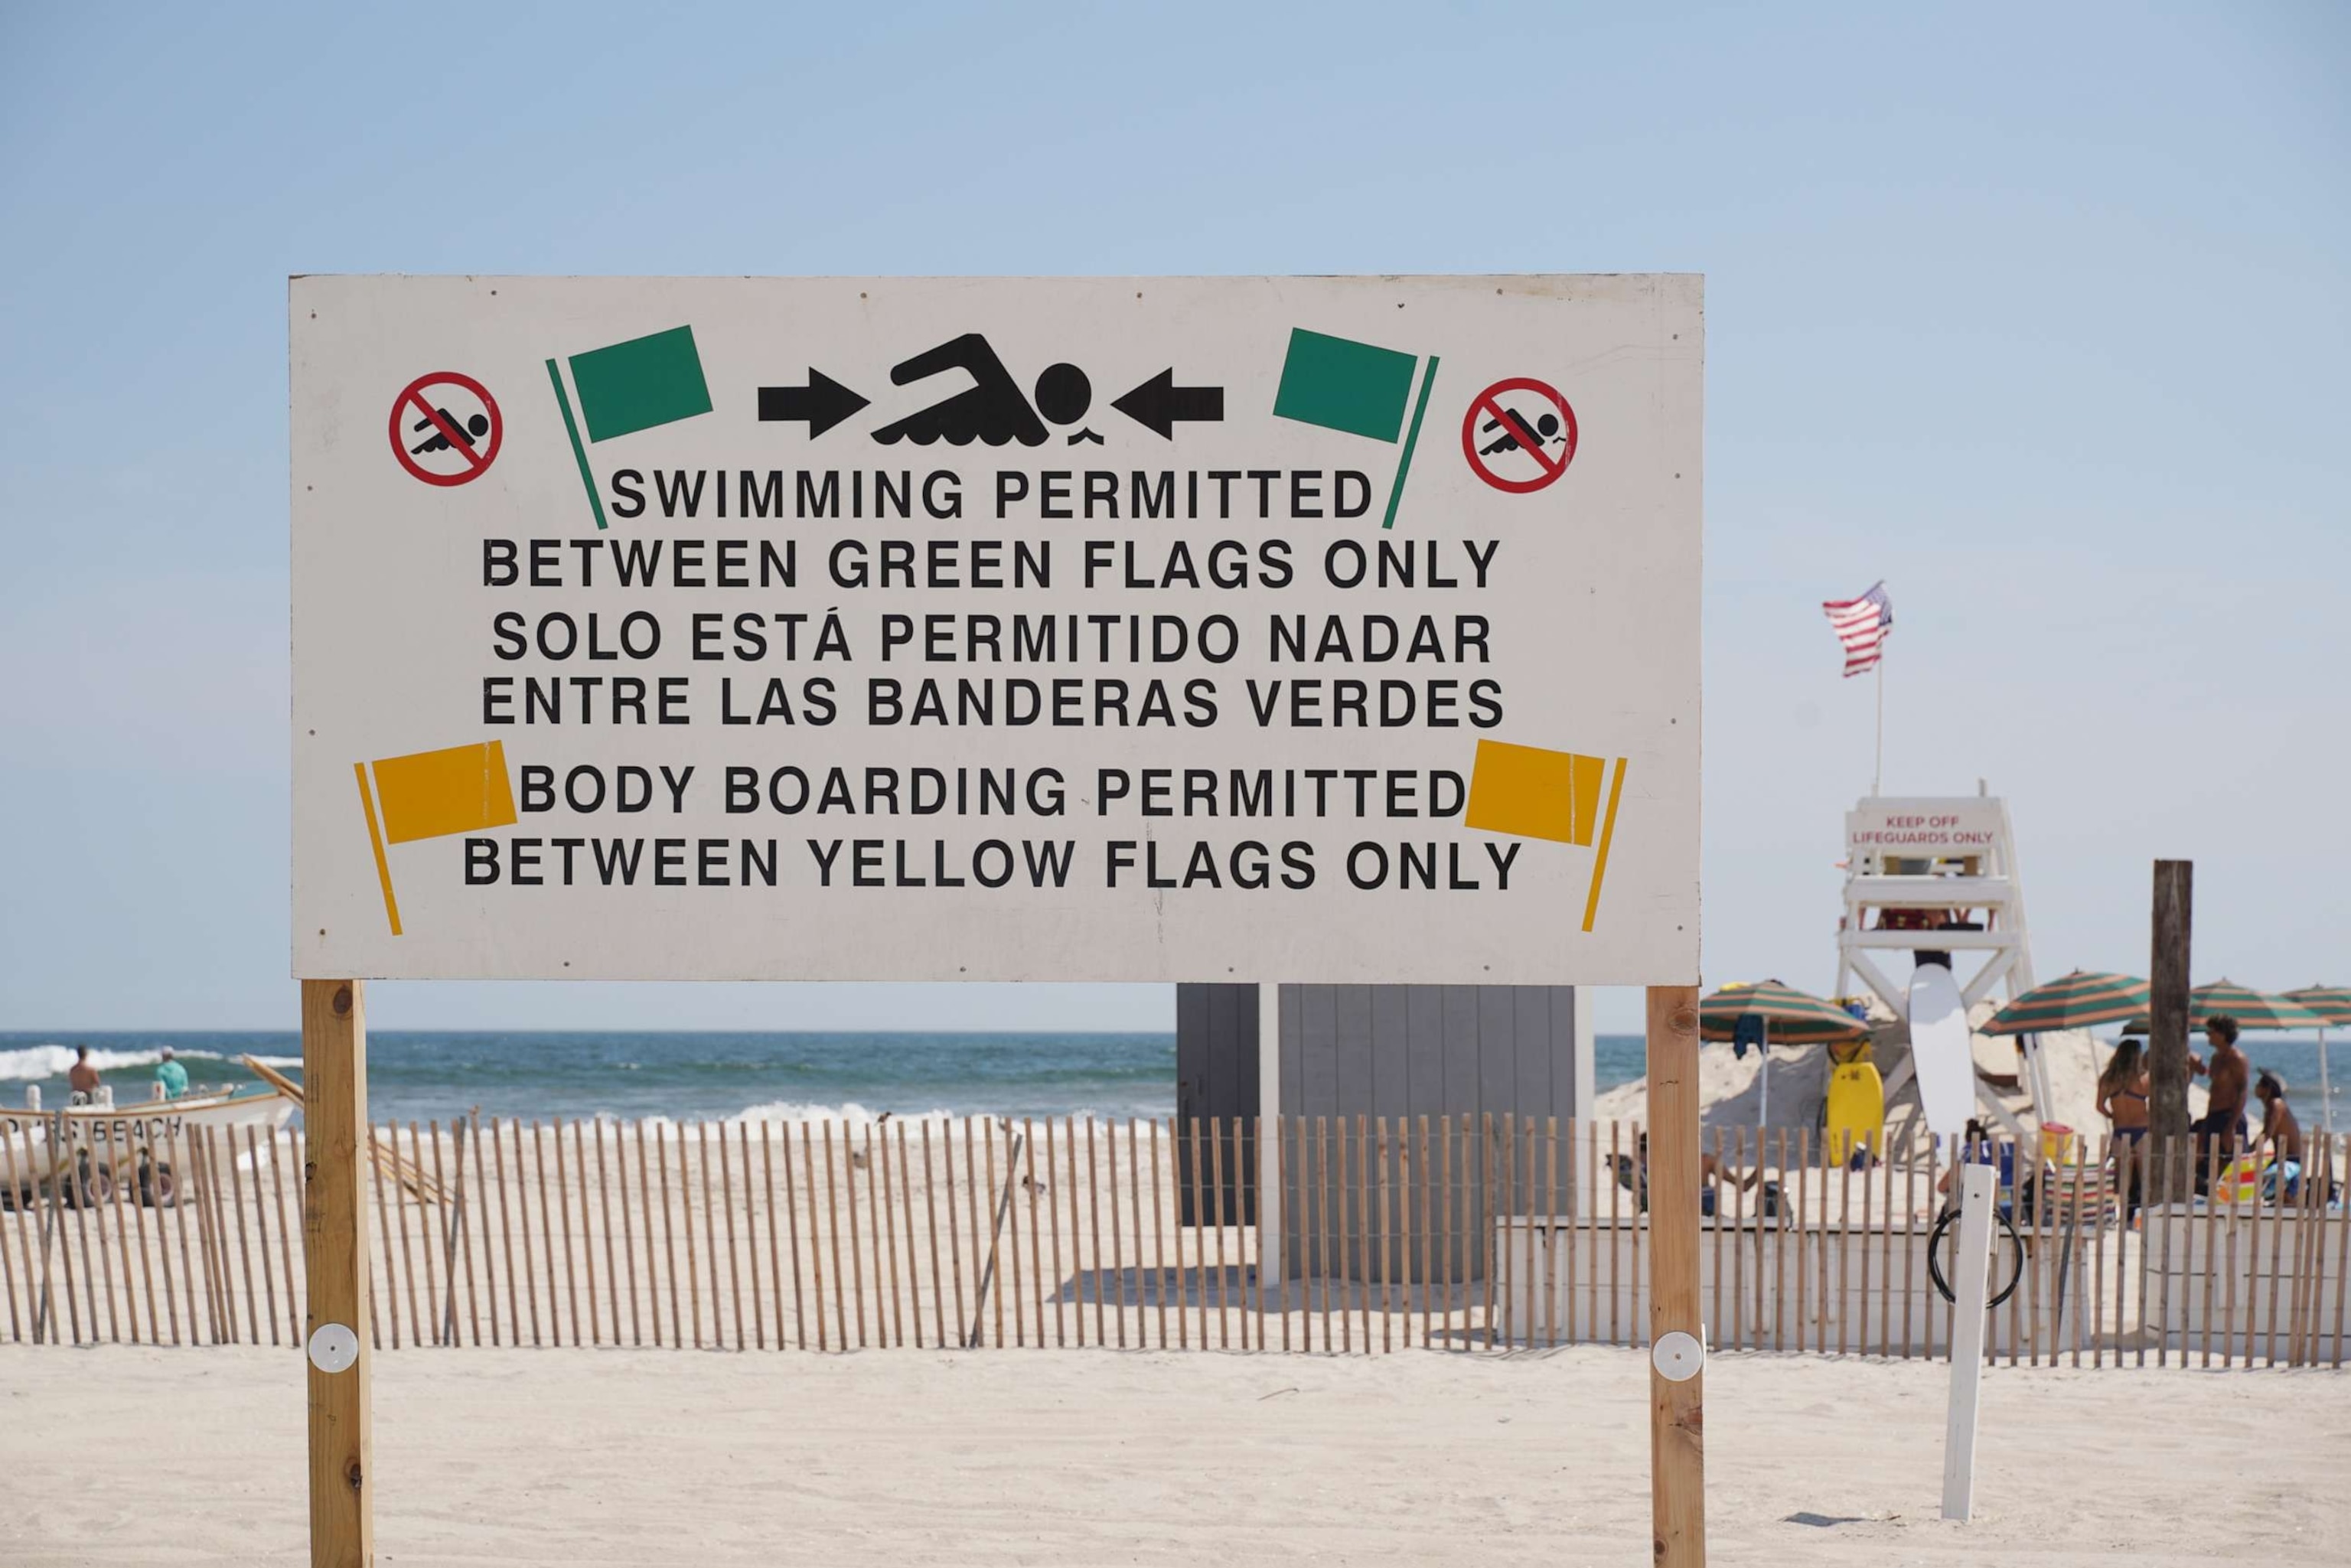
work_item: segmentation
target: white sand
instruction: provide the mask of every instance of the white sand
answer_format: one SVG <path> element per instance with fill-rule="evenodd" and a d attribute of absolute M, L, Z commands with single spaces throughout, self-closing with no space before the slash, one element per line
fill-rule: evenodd
<path fill-rule="evenodd" d="M 1379 1360 L 1074 1352 L 797 1355 L 594 1351 L 404 1353 L 378 1360 L 375 1470 L 380 1562 L 433 1564 L 807 1563 L 831 1564 L 1639 1563 L 1648 1562 L 1646 1362 L 1637 1352 L 1584 1349 L 1495 1359 L 1416 1352 Z M 2351 1507 L 2341 1463 L 2351 1448 L 2351 1385 L 2335 1373 L 1994 1370 L 1987 1377 L 1979 1518 L 1965 1528 L 1938 1519 L 1945 1367 L 1725 1355 L 1708 1372 L 1710 1522 L 1716 1563 L 2214 1563 L 2263 1542 L 2253 1562 L 2312 1563 L 2351 1560 Z M 0 1563 L 304 1563 L 303 1384 L 290 1351 L 110 1349 L 0 1353 Z"/>

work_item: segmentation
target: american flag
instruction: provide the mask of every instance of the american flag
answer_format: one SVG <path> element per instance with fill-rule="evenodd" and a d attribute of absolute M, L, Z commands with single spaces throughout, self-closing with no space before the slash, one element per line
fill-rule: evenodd
<path fill-rule="evenodd" d="M 1891 601 L 1881 581 L 1853 600 L 1823 601 L 1823 608 L 1845 652 L 1844 675 L 1849 677 L 1876 667 L 1882 656 L 1883 644 L 1894 622 Z"/>

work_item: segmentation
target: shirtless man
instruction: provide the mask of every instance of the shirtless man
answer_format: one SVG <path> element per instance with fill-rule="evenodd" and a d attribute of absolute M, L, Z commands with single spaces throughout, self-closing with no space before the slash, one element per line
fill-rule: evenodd
<path fill-rule="evenodd" d="M 2237 1021 L 2231 1015 L 2215 1014 L 2205 1019 L 2206 1035 L 2214 1048 L 2210 1063 L 2191 1053 L 2189 1061 L 2194 1073 L 2209 1076 L 2208 1112 L 2190 1127 L 2197 1139 L 2197 1167 L 2199 1176 L 2210 1168 L 2212 1145 L 2218 1139 L 2219 1159 L 2223 1164 L 2233 1157 L 2244 1142 L 2248 1129 L 2246 1108 L 2251 1076 L 2249 1061 L 2237 1043 L 2240 1030 Z"/>
<path fill-rule="evenodd" d="M 99 1071 L 89 1063 L 89 1050 L 87 1045 L 77 1045 L 76 1059 L 68 1072 L 68 1088 L 71 1092 L 95 1098 L 101 1082 Z"/>

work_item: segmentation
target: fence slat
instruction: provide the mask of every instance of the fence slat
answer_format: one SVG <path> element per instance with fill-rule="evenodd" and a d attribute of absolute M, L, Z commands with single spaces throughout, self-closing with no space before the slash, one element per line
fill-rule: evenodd
<path fill-rule="evenodd" d="M 782 1241 L 779 1234 L 771 1124 L 763 1118 L 760 1126 L 762 1183 L 767 1199 L 769 1253 L 770 1292 L 774 1304 L 776 1350 L 787 1348 L 787 1329 L 784 1315 L 783 1262 Z M 798 1330 L 801 1310 L 797 1215 L 794 1211 L 784 1232 L 790 1239 L 794 1285 L 793 1297 L 793 1328 Z M 789 1168 L 789 1135 L 788 1127 L 783 1141 L 786 1174 L 782 1202 L 788 1206 L 794 1204 Z"/>
<path fill-rule="evenodd" d="M 35 1231 L 45 1229 L 37 1217 L 43 1214 L 29 1126 L 22 1120 L 11 1119 L 0 1123 L 0 1156 L 5 1156 L 12 1174 L 9 1197 L 24 1283 L 24 1312 L 27 1335 L 33 1343 L 44 1343 L 45 1312 L 47 1302 L 47 1283 L 36 1267 L 33 1249 Z M 165 1253 L 165 1274 L 169 1280 L 169 1256 Z M 178 1343 L 177 1322 L 174 1319 L 174 1343 Z"/>
<path fill-rule="evenodd" d="M 450 1316 L 450 1333 L 453 1341 L 457 1337 L 455 1297 L 459 1263 L 463 1261 L 465 1312 L 473 1344 L 478 1348 L 481 1339 L 472 1244 L 474 1199 L 468 1181 L 468 1129 L 472 1117 L 460 1118 L 453 1118 L 450 1129 L 455 1173 L 449 1215 L 455 1241 L 446 1263 L 453 1300 Z M 436 1182 L 440 1173 L 436 1164 Z"/>
<path fill-rule="evenodd" d="M 18 1250 L 13 1258 L 6 1253 L 6 1238 L 0 1235 L 0 1260 L 7 1263 L 12 1338 L 21 1341 L 28 1335 L 34 1343 L 40 1343 L 39 1301 L 31 1249 L 33 1226 L 26 1218 L 37 1209 L 30 1143 L 20 1120 L 0 1118 L 0 1162 L 9 1170 L 8 1208 Z M 16 1282 L 16 1258 L 22 1258 L 23 1297 L 21 1329 Z M 178 1343 L 176 1317 L 173 1327 L 173 1342 Z M 26 1146 L 20 1155 L 16 1146 L 21 1142 Z M 164 1276 L 169 1283 L 168 1251 Z"/>
<path fill-rule="evenodd" d="M 513 1309 L 515 1284 L 512 1262 L 511 1228 L 507 1218 L 507 1197 L 503 1159 L 495 1117 L 487 1124 L 492 1160 L 486 1163 L 481 1155 L 485 1125 L 477 1111 L 468 1116 L 468 1138 L 473 1146 L 475 1168 L 485 1191 L 480 1206 L 483 1218 L 481 1257 L 493 1347 L 510 1342 L 519 1345 L 519 1334 Z M 498 1249 L 494 1244 L 489 1192 L 495 1186 L 497 1241 L 503 1243 L 507 1271 L 509 1332 L 502 1335 L 498 1313 L 499 1302 L 497 1269 Z"/>
<path fill-rule="evenodd" d="M 841 1260 L 832 1133 L 829 1123 L 824 1139 L 826 1233 L 830 1242 L 832 1266 L 835 1339 L 843 1353 L 848 1347 L 848 1331 Z M 823 1249 L 816 1245 L 814 1197 L 812 1192 L 810 1204 L 811 1224 L 811 1254 L 816 1270 L 815 1287 L 818 1307 L 819 1349 L 826 1350 L 826 1327 L 823 1316 Z M 810 1128 L 803 1123 L 803 1155 L 809 1153 Z M 813 1182 L 814 1162 L 805 1160 Z"/>
<path fill-rule="evenodd" d="M 378 1145 L 381 1164 L 389 1175 L 390 1232 L 384 1245 L 388 1257 L 393 1245 L 391 1236 L 396 1236 L 401 1256 L 401 1278 L 405 1281 L 409 1315 L 408 1343 L 420 1347 L 426 1343 L 419 1311 L 416 1272 L 408 1224 L 408 1203 L 404 1197 L 399 1123 L 388 1120 L 383 1125 Z M 399 1311 L 399 1294 L 388 1289 L 391 1310 L 396 1318 Z M 244 1240 L 240 1226 L 240 1248 Z"/>
<path fill-rule="evenodd" d="M 576 1117 L 572 1124 L 572 1166 L 577 1170 L 580 1199 L 579 1247 L 581 1274 L 587 1295 L 589 1326 L 587 1343 L 601 1346 L 603 1343 L 601 1311 L 596 1272 L 595 1206 L 590 1202 L 589 1157 L 587 1154 L 585 1124 Z M 601 1192 L 601 1124 L 599 1142 L 598 1186 Z M 609 1223 L 605 1236 L 609 1250 Z M 614 1336 L 617 1343 L 617 1312 Z M 605 1218 L 609 1221 L 609 1208 L 605 1209 Z M 592 1115 L 586 1123 L 596 1124 Z M 559 1154 L 561 1138 L 559 1125 Z M 567 1239 L 570 1234 L 567 1218 Z M 567 1249 L 567 1270 L 570 1253 Z"/>
<path fill-rule="evenodd" d="M 256 1242 L 260 1254 L 266 1313 L 269 1325 L 270 1343 L 282 1345 L 277 1311 L 275 1276 L 271 1267 L 268 1217 L 260 1175 L 258 1131 L 248 1124 L 246 1129 L 246 1156 L 245 1164 L 251 1168 L 253 1178 L 253 1205 Z M 145 1260 L 145 1229 L 142 1217 L 139 1233 L 139 1250 L 143 1270 Z M 139 1186 L 134 1177 L 132 1202 L 133 1213 L 140 1213 Z M 148 1279 L 151 1326 L 152 1315 L 152 1276 Z"/>
<path fill-rule="evenodd" d="M 141 1333 L 139 1283 L 144 1263 L 144 1230 L 137 1151 L 130 1142 L 130 1124 L 128 1118 L 110 1124 L 110 1159 L 115 1168 L 114 1192 L 117 1237 L 121 1255 L 125 1314 L 133 1343 L 148 1343 Z M 274 1339 L 277 1330 L 274 1307 L 268 1316 Z M 268 1280 L 266 1240 L 262 1266 L 265 1282 Z M 148 1301 L 148 1313 L 152 1328 L 153 1314 L 152 1291 Z M 132 1219 L 137 1218 L 138 1243 L 132 1239 Z M 128 1165 L 127 1196 L 124 1166 Z M 142 1267 L 134 1270 L 134 1261 Z"/>
<path fill-rule="evenodd" d="M 885 1123 L 881 1124 L 878 1158 L 875 1152 L 876 1128 L 870 1124 L 866 1130 L 867 1177 L 869 1213 L 874 1222 L 874 1281 L 877 1292 L 887 1292 L 887 1318 L 877 1302 L 876 1334 L 884 1345 L 904 1343 L 903 1309 L 900 1298 L 895 1231 L 896 1209 L 890 1176 L 890 1142 Z M 874 1191 L 878 1176 L 879 1197 Z"/>
<path fill-rule="evenodd" d="M 1049 1283 L 1044 1264 L 1043 1234 L 1039 1217 L 1040 1202 L 1047 1197 L 1046 1187 L 1051 1186 L 1051 1123 L 1047 1118 L 1045 1148 L 1047 1182 L 1040 1186 L 1036 1174 L 1039 1145 L 1033 1119 L 1024 1119 L 1022 1136 L 1023 1185 L 1028 1196 L 1029 1281 L 1036 1349 L 1046 1348 L 1044 1315 Z M 1018 1248 L 1016 1242 L 1014 1284 L 1017 1307 L 1021 1283 L 1018 1270 Z"/>
<path fill-rule="evenodd" d="M 725 1204 L 713 1197 L 712 1166 L 707 1122 L 697 1122 L 695 1146 L 700 1167 L 699 1182 L 709 1296 L 711 1337 L 715 1348 L 726 1348 L 725 1299 L 719 1278 L 719 1246 L 717 1228 L 722 1219 L 727 1220 L 727 1249 L 731 1262 L 735 1250 L 732 1222 Z M 718 1152 L 718 1165 L 723 1178 L 726 1167 L 725 1140 L 722 1129 Z M 693 1193 L 690 1184 L 686 1195 L 690 1238 Z M 738 1295 L 736 1318 L 738 1333 L 741 1328 Z M 700 1322 L 698 1305 L 695 1309 L 698 1333 Z"/>
<path fill-rule="evenodd" d="M 179 1185 L 179 1201 L 195 1209 L 195 1261 L 203 1271 L 203 1330 L 208 1344 L 228 1344 L 233 1335 L 224 1329 L 224 1307 L 221 1303 L 221 1277 L 212 1223 L 212 1174 L 206 1158 L 209 1134 L 202 1126 L 188 1126 L 188 1146 Z M 195 1340 L 197 1287 L 192 1281 L 188 1290 L 188 1338 Z M 58 1261 L 70 1265 L 64 1232 L 58 1232 Z"/>
<path fill-rule="evenodd" d="M 992 1296 L 994 1311 L 994 1344 L 1000 1349 L 1004 1347 L 1004 1291 L 994 1287 L 999 1243 L 1010 1203 L 1010 1176 L 999 1192 L 996 1178 L 995 1134 L 998 1123 L 993 1117 L 981 1124 L 986 1151 L 987 1196 L 990 1212 L 985 1265 L 979 1265 L 980 1230 L 975 1210 L 973 1230 L 976 1265 L 981 1269 L 976 1288 L 975 1308 L 983 1313 Z M 971 1338 L 979 1339 L 977 1315 Z M 972 1201 L 977 1202 L 980 1189 L 975 1186 Z M 1012 1155 L 1008 1148 L 1008 1168 Z"/>
<path fill-rule="evenodd" d="M 436 1180 L 427 1193 L 423 1172 L 423 1153 L 416 1122 L 409 1123 L 410 1168 L 413 1174 L 407 1184 L 416 1205 L 419 1242 L 424 1260 L 423 1305 L 434 1314 L 429 1341 L 423 1329 L 416 1332 L 415 1343 L 443 1344 L 443 1322 L 433 1231 L 434 1212 L 440 1209 L 444 1192 Z M 395 1175 L 401 1169 L 399 1152 L 399 1124 L 391 1124 Z M 408 1225 L 402 1218 L 402 1244 L 405 1256 Z M 410 1270 L 412 1290 L 414 1283 L 414 1270 Z M 265 1278 L 266 1274 L 266 1254 L 265 1239 Z"/>
<path fill-rule="evenodd" d="M 0 1118 L 0 1163 L 9 1173 L 5 1211 L 9 1217 L 8 1228 L 16 1230 L 20 1246 L 27 1233 L 21 1218 L 26 1207 L 19 1195 L 25 1190 L 20 1182 L 20 1173 L 29 1169 L 29 1165 L 19 1162 L 14 1149 L 16 1124 L 13 1119 Z M 22 1343 L 30 1307 L 30 1270 L 26 1269 L 27 1300 L 24 1309 L 19 1306 L 15 1255 L 8 1250 L 6 1235 L 0 1232 L 0 1287 L 6 1294 L 11 1343 Z"/>
<path fill-rule="evenodd" d="M 613 1241 L 609 1171 L 604 1148 L 604 1123 L 601 1114 L 586 1118 L 586 1126 L 592 1131 L 595 1153 L 597 1210 L 601 1218 L 607 1291 L 611 1303 L 611 1328 L 612 1343 L 616 1347 L 621 1342 L 620 1320 L 622 1280 Z M 586 1249 L 590 1286 L 591 1343 L 601 1345 L 603 1342 L 599 1318 L 599 1299 L 594 1281 L 594 1242 L 590 1236 Z M 575 1147 L 585 1182 L 587 1157 L 580 1141 L 580 1124 L 575 1123 Z M 583 1226 L 586 1229 L 587 1200 L 583 1190 L 582 1206 Z"/>
<path fill-rule="evenodd" d="M 139 1281 L 148 1302 L 148 1344 L 162 1344 L 162 1328 L 155 1318 L 155 1266 L 148 1256 L 146 1231 L 146 1209 L 155 1197 L 155 1134 L 151 1121 L 141 1143 L 131 1149 L 131 1217 L 139 1235 Z M 270 1343 L 277 1343 L 277 1309 L 274 1294 L 270 1303 Z M 261 1201 L 261 1176 L 254 1172 L 254 1205 Z M 267 1245 L 261 1251 L 261 1270 L 267 1278 L 270 1260 Z M 16 1314 L 16 1293 L 9 1290 L 9 1324 Z M 155 1210 L 155 1229 L 162 1233 L 162 1210 Z M 164 1270 L 164 1282 L 172 1279 L 172 1270 Z M 125 1270 L 125 1283 L 130 1283 L 130 1270 Z M 0 1245 L 0 1259 L 8 1249 Z"/>
<path fill-rule="evenodd" d="M 764 1350 L 767 1345 L 767 1317 L 762 1310 L 758 1251 L 759 1237 L 758 1188 L 754 1183 L 749 1136 L 750 1127 L 748 1122 L 736 1122 L 737 1142 L 742 1167 L 744 1201 L 744 1247 L 750 1286 L 750 1313 L 754 1348 Z M 773 1230 L 772 1191 L 770 1186 L 769 1227 L 771 1264 L 773 1260 Z M 766 1123 L 761 1123 L 763 1141 Z M 778 1328 L 778 1348 L 782 1345 Z"/>
<path fill-rule="evenodd" d="M 564 1157 L 564 1118 L 550 1115 L 552 1138 L 555 1142 L 555 1213 L 548 1217 L 548 1157 L 542 1149 L 538 1154 L 538 1205 L 540 1219 L 548 1221 L 548 1320 L 555 1316 L 555 1236 L 564 1240 L 564 1317 L 571 1325 L 571 1344 L 586 1344 L 580 1338 L 580 1283 L 576 1267 L 576 1249 L 571 1242 L 571 1165 Z M 531 1147 L 538 1147 L 538 1124 L 531 1124 Z M 580 1221 L 589 1220 L 584 1209 Z M 579 1121 L 570 1125 L 579 1128 Z"/>
<path fill-rule="evenodd" d="M 652 1325 L 653 1342 L 657 1348 L 663 1343 L 659 1269 L 655 1249 L 655 1208 L 650 1172 L 645 1123 L 641 1116 L 635 1125 L 639 1182 L 641 1192 L 646 1272 L 645 1308 Z M 632 1278 L 632 1310 L 633 1333 L 637 1308 L 633 1287 L 634 1261 L 632 1254 L 627 1264 Z M 624 1249 L 632 1244 L 624 1207 Z"/>
<path fill-rule="evenodd" d="M 914 1320 L 914 1349 L 922 1349 L 922 1260 L 914 1249 L 914 1167 L 905 1155 L 905 1122 L 893 1122 L 894 1130 L 890 1135 L 899 1145 L 894 1155 L 898 1162 L 898 1213 L 905 1217 L 905 1294 L 907 1298 L 907 1316 Z"/>
<path fill-rule="evenodd" d="M 2333 1209 L 2331 1222 L 2335 1226 L 2336 1267 L 2331 1365 L 2339 1370 L 2344 1363 L 2344 1352 L 2346 1301 L 2351 1301 L 2351 1201 Z M 2351 1134 L 2345 1134 L 2339 1143 L 2335 1137 L 2326 1138 L 2330 1185 L 2351 1176 Z"/>
<path fill-rule="evenodd" d="M 733 1162 L 728 1152 L 725 1124 L 720 1124 L 718 1162 L 720 1176 L 719 1202 L 711 1218 L 723 1221 L 726 1227 L 729 1287 L 737 1352 L 747 1347 L 741 1286 L 741 1270 L 735 1219 L 732 1175 Z M 716 1242 L 713 1246 L 714 1316 L 716 1306 Z M 749 1200 L 749 1187 L 747 1166 L 745 1188 L 747 1217 Z M 705 1164 L 705 1190 L 707 1207 L 708 1187 Z M 756 1256 L 754 1260 L 754 1282 L 756 1297 Z M 718 1337 L 723 1347 L 723 1334 Z"/>
<path fill-rule="evenodd" d="M 962 1344 L 968 1348 L 980 1343 L 980 1324 L 976 1318 L 967 1316 L 964 1287 L 964 1264 L 953 1199 L 954 1123 L 946 1123 L 947 1144 L 946 1160 L 949 1183 L 949 1237 L 950 1259 L 955 1279 L 956 1318 Z M 963 1130 L 966 1205 L 976 1267 L 979 1257 L 978 1192 L 973 1120 L 967 1115 Z"/>

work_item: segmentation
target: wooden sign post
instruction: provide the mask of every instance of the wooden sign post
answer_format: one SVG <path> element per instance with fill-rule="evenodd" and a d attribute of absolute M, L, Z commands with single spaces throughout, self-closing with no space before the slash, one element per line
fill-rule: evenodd
<path fill-rule="evenodd" d="M 363 1568 L 373 1562 L 373 1521 L 370 1478 L 371 1423 L 368 1258 L 360 1168 L 367 1125 L 363 987 L 358 980 L 305 979 L 301 983 L 306 1149 L 303 1215 L 306 1233 L 309 1511 L 312 1562 L 316 1568 Z"/>
<path fill-rule="evenodd" d="M 1705 1561 L 1703 1427 L 1704 1326 L 1699 1316 L 1700 1113 L 1698 1085 L 1698 992 L 1695 987 L 1651 987 L 1646 997 L 1649 1121 L 1646 1177 L 1651 1242 L 1650 1291 L 1652 1490 L 1655 1562 L 1662 1568 L 1700 1568 Z"/>

